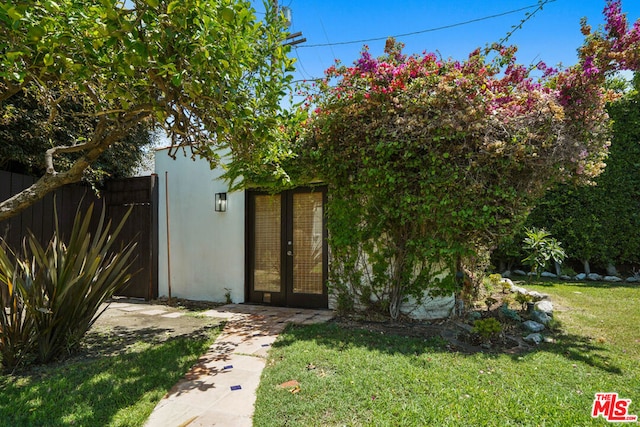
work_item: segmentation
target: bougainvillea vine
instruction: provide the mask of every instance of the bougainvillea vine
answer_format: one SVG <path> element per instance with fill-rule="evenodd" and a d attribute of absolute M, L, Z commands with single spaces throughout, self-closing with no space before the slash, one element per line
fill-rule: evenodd
<path fill-rule="evenodd" d="M 443 59 L 432 53 L 404 56 L 400 44 L 391 39 L 387 43 L 384 56 L 375 59 L 366 47 L 351 67 L 337 64 L 326 71 L 326 78 L 308 98 L 309 117 L 303 132 L 303 157 L 311 159 L 316 175 L 331 187 L 328 210 L 332 252 L 334 256 L 332 282 L 343 302 L 355 300 L 366 305 L 379 305 L 397 319 L 403 301 L 410 295 L 420 300 L 427 289 L 430 293 L 460 291 L 454 272 L 475 263 L 482 252 L 490 249 L 520 223 L 534 204 L 553 183 L 573 181 L 586 184 L 603 171 L 609 143 L 609 122 L 605 106 L 614 96 L 603 88 L 606 77 L 622 69 L 637 70 L 640 63 L 640 24 L 628 25 L 619 1 L 609 1 L 604 9 L 605 29 L 594 32 L 584 20 L 581 27 L 586 40 L 579 50 L 579 64 L 559 71 L 541 62 L 529 68 L 517 63 L 515 47 L 495 44 L 472 52 L 466 60 Z"/>

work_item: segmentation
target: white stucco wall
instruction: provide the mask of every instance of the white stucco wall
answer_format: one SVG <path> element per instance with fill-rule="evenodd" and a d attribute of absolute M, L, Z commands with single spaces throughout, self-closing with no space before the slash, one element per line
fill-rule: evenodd
<path fill-rule="evenodd" d="M 158 176 L 159 201 L 158 205 L 159 247 L 158 258 L 159 296 L 168 296 L 168 269 L 167 214 L 166 207 L 167 181 L 169 194 L 171 291 L 172 296 L 194 300 L 225 302 L 226 288 L 230 290 L 233 303 L 245 303 L 245 192 L 227 193 L 227 212 L 214 212 L 214 193 L 227 192 L 227 183 L 219 178 L 222 173 L 221 169 L 211 170 L 207 161 L 199 159 L 195 161 L 179 153 L 175 161 L 167 155 L 167 149 L 159 149 L 155 155 L 155 172 Z M 431 298 L 425 295 L 423 302 L 410 301 L 402 305 L 402 312 L 417 319 L 431 319 L 448 317 L 454 304 L 454 298 Z M 330 294 L 329 308 L 335 308 L 335 298 Z"/>
<path fill-rule="evenodd" d="M 415 320 L 431 320 L 442 319 L 450 317 L 453 312 L 455 304 L 455 295 L 453 294 L 446 296 L 431 296 L 428 291 L 425 291 L 420 301 L 413 297 L 409 297 L 401 305 L 400 309 L 401 313 Z M 444 264 L 438 267 L 432 267 L 431 271 L 435 274 L 435 277 L 441 280 L 447 277 L 448 270 Z M 367 254 L 361 254 L 359 268 L 363 271 L 370 271 L 371 267 L 368 264 L 368 259 Z M 338 308 L 337 299 L 338 296 L 330 290 L 329 295 L 329 309 L 335 310 Z M 363 311 L 367 311 L 367 306 L 354 297 L 354 303 L 356 310 Z M 368 277 L 369 273 L 365 273 L 362 277 L 363 282 Z M 374 294 L 370 300 L 374 303 L 377 299 Z"/>
<path fill-rule="evenodd" d="M 208 162 L 199 159 L 195 161 L 179 153 L 176 160 L 168 156 L 166 149 L 159 149 L 155 156 L 155 168 L 159 181 L 159 259 L 158 268 L 160 296 L 169 296 L 167 237 L 166 184 L 168 181 L 169 207 L 171 290 L 172 296 L 186 299 L 225 302 L 225 288 L 230 289 L 232 302 L 237 303 L 244 302 L 245 260 L 244 244 L 245 240 L 245 192 L 227 193 L 227 212 L 214 212 L 214 193 L 227 192 L 227 183 L 219 178 L 223 170 L 210 170 Z"/>

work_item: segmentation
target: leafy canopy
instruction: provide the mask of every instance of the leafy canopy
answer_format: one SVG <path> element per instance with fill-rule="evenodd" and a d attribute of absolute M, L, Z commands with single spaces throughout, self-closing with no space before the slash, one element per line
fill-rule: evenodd
<path fill-rule="evenodd" d="M 35 176 L 42 176 L 46 171 L 44 152 L 55 145 L 72 145 L 77 141 L 81 141 L 97 122 L 95 118 L 85 114 L 80 114 L 85 105 L 80 95 L 64 101 L 53 117 L 46 103 L 42 102 L 25 89 L 4 102 L 0 114 L 0 139 L 4 142 L 0 147 L 0 169 Z M 99 184 L 106 178 L 121 178 L 131 176 L 140 165 L 146 150 L 151 148 L 153 141 L 153 134 L 148 122 L 143 122 L 130 130 L 124 138 L 111 146 L 85 172 L 82 178 L 93 184 Z M 78 154 L 70 153 L 56 156 L 56 167 L 64 170 L 72 165 Z"/>
<path fill-rule="evenodd" d="M 634 88 L 625 94 L 621 99 L 606 108 L 613 122 L 612 131 L 612 141 L 605 171 L 596 180 L 597 186 L 579 187 L 571 185 L 564 185 L 547 194 L 537 205 L 527 220 L 528 225 L 546 228 L 563 242 L 569 257 L 586 262 L 591 261 L 604 268 L 609 264 L 640 264 L 640 170 L 640 74 L 636 73 L 634 79 Z"/>
<path fill-rule="evenodd" d="M 129 2 L 108 0 L 0 1 L 0 102 L 7 100 L 27 87 L 48 103 L 51 111 L 56 112 L 73 93 L 85 94 L 87 103 L 81 114 L 88 114 L 98 120 L 80 142 L 51 148 L 46 155 L 47 173 L 28 194 L 0 203 L 0 220 L 15 213 L 54 187 L 73 181 L 111 145 L 121 140 L 128 130 L 145 120 L 164 129 L 170 137 L 173 156 L 179 148 L 216 162 L 221 148 L 246 161 L 266 164 L 276 162 L 279 151 L 271 149 L 280 140 L 278 124 L 284 116 L 278 102 L 287 90 L 291 77 L 284 74 L 293 64 L 286 56 L 284 18 L 268 5 L 266 16 L 258 20 L 249 0 L 136 0 Z M 78 161 L 64 171 L 56 171 L 55 155 L 69 152 L 80 153 Z"/>

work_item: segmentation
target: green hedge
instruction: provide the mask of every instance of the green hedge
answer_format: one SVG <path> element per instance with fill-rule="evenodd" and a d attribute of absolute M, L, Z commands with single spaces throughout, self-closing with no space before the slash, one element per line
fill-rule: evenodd
<path fill-rule="evenodd" d="M 609 264 L 618 265 L 640 264 L 640 90 L 640 75 L 635 80 L 635 89 L 621 100 L 610 105 L 608 111 L 613 121 L 613 137 L 606 169 L 602 175 L 597 178 L 595 186 L 581 187 L 563 185 L 549 192 L 530 214 L 525 226 L 544 228 L 560 241 L 571 259 L 589 263 L 601 268 Z M 520 232 L 511 242 L 506 242 L 495 252 L 494 259 L 496 267 L 500 261 L 509 261 L 517 265 L 524 256 L 519 250 L 522 237 Z"/>

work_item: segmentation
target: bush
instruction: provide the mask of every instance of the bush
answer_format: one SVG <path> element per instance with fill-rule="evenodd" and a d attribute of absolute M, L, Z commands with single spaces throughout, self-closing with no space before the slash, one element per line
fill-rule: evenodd
<path fill-rule="evenodd" d="M 567 256 L 566 255 L 559 241 L 551 237 L 550 233 L 543 229 L 532 228 L 525 230 L 526 237 L 523 241 L 523 249 L 529 254 L 522 262 L 531 267 L 531 272 L 536 274 L 537 278 L 551 260 L 561 264 Z"/>
<path fill-rule="evenodd" d="M 500 333 L 502 330 L 502 326 L 499 321 L 492 317 L 480 320 L 476 320 L 472 329 L 472 332 L 476 333 L 481 336 L 484 340 L 488 340 Z"/>
<path fill-rule="evenodd" d="M 2 241 L 0 252 L 0 306 L 7 308 L 0 311 L 0 352 L 2 365 L 6 368 L 13 368 L 33 362 L 44 363 L 69 354 L 78 347 L 80 340 L 101 314 L 100 305 L 130 279 L 129 269 L 135 244 L 131 243 L 117 251 L 112 248 L 115 240 L 128 216 L 110 233 L 111 221 L 105 223 L 104 208 L 94 235 L 89 231 L 93 210 L 92 204 L 84 216 L 78 211 L 68 243 L 63 242 L 58 227 L 47 247 L 43 247 L 31 233 L 24 239 L 21 253 L 14 252 Z"/>

